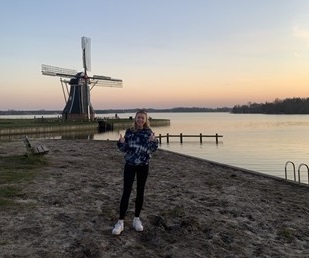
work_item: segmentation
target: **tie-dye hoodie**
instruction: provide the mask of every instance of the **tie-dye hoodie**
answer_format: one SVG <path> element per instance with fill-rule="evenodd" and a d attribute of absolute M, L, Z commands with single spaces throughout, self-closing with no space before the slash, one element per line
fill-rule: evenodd
<path fill-rule="evenodd" d="M 125 152 L 125 156 L 124 156 L 126 163 L 133 165 L 146 165 L 148 164 L 152 154 L 157 150 L 158 146 L 158 140 L 152 141 L 148 140 L 153 132 L 150 128 L 139 129 L 134 131 L 132 128 L 126 130 L 124 138 L 126 142 L 122 143 L 118 140 L 117 145 L 120 151 Z"/>

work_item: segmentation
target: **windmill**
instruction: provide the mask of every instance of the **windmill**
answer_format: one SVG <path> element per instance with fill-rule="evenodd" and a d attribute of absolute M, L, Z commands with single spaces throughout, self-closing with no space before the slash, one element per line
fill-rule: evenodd
<path fill-rule="evenodd" d="M 59 67 L 42 64 L 42 74 L 49 76 L 59 76 L 64 96 L 65 102 L 66 103 L 64 108 L 62 114 L 63 119 L 72 121 L 75 120 L 93 120 L 95 115 L 94 110 L 91 104 L 90 97 L 90 92 L 94 86 L 113 87 L 122 87 L 122 80 L 112 78 L 107 76 L 97 75 L 90 76 L 86 73 L 91 71 L 91 59 L 90 55 L 91 47 L 91 39 L 86 37 L 82 37 L 81 40 L 82 53 L 82 57 L 84 72 L 79 72 L 72 69 L 61 68 Z"/>

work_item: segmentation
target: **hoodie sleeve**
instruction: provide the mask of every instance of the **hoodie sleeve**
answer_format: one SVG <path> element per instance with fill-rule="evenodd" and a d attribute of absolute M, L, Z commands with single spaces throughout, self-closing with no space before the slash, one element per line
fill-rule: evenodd
<path fill-rule="evenodd" d="M 153 154 L 158 148 L 158 139 L 155 139 L 155 141 L 149 141 L 149 148 L 148 146 L 150 154 Z M 153 133 L 152 130 L 151 133 Z"/>
<path fill-rule="evenodd" d="M 125 142 L 123 143 L 121 143 L 119 139 L 117 142 L 117 146 L 120 151 L 125 152 L 126 152 L 128 148 L 127 138 L 128 132 L 129 134 L 128 130 L 126 130 L 124 138 L 125 138 Z"/>
<path fill-rule="evenodd" d="M 156 141 L 151 141 L 150 143 L 149 150 L 152 155 L 158 148 L 158 139 L 154 140 Z"/>

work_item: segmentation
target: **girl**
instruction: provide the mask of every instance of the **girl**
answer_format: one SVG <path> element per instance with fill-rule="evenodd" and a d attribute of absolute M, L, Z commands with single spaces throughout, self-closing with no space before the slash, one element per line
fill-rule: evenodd
<path fill-rule="evenodd" d="M 145 110 L 141 110 L 136 113 L 133 127 L 126 130 L 124 138 L 121 134 L 117 145 L 119 150 L 125 153 L 125 163 L 123 177 L 123 192 L 120 204 L 120 210 L 119 219 L 112 231 L 112 234 L 119 235 L 124 229 L 124 220 L 128 207 L 130 195 L 132 190 L 132 186 L 136 175 L 136 193 L 135 210 L 133 222 L 133 228 L 137 231 L 143 231 L 143 226 L 139 216 L 142 209 L 144 198 L 144 191 L 149 169 L 149 162 L 151 155 L 158 149 L 158 141 L 150 128 L 147 114 Z"/>

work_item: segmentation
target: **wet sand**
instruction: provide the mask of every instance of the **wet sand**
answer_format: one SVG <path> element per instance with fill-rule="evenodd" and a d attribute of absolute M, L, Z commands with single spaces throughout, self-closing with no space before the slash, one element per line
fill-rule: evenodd
<path fill-rule="evenodd" d="M 32 139 L 33 143 L 42 143 L 50 149 L 50 153 L 45 157 L 49 164 L 40 170 L 37 177 L 30 183 L 24 183 L 23 193 L 15 200 L 22 205 L 11 208 L 1 208 L 0 215 L 0 257 L 130 257 L 268 257 L 309 257 L 309 187 L 287 182 L 258 174 L 249 173 L 244 170 L 165 151 L 159 149 L 152 158 L 149 176 L 146 187 L 144 208 L 141 215 L 145 231 L 136 233 L 131 226 L 133 216 L 135 191 L 133 191 L 123 233 L 119 236 L 113 236 L 110 231 L 117 220 L 122 187 L 123 155 L 117 148 L 115 141 L 69 140 L 44 140 Z M 0 156 L 26 153 L 22 141 L 0 144 Z"/>

